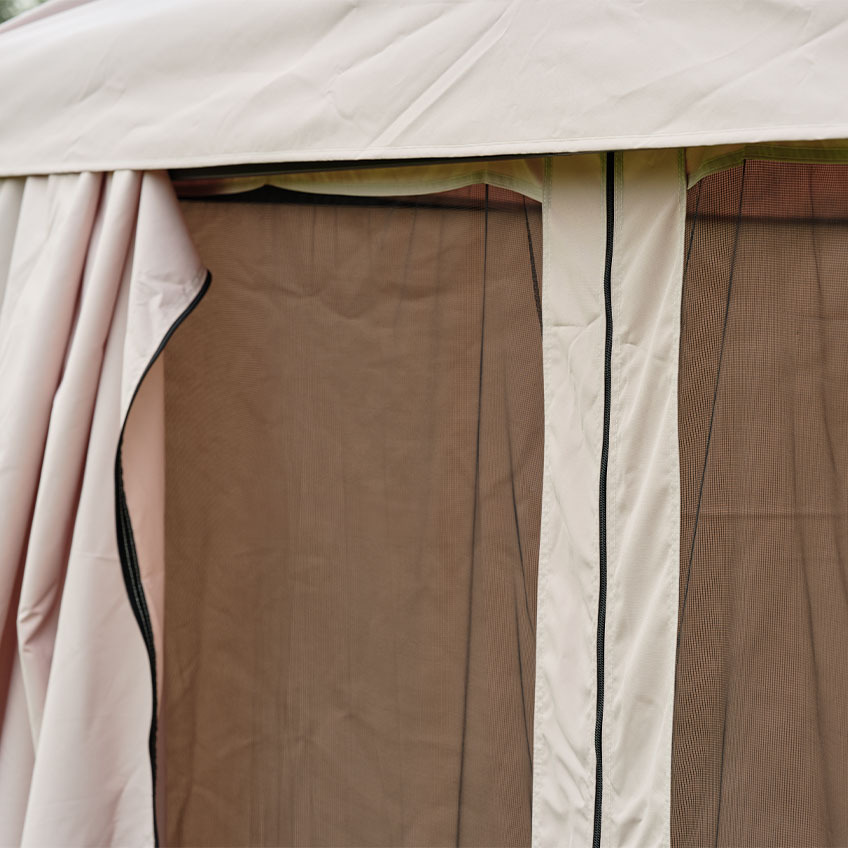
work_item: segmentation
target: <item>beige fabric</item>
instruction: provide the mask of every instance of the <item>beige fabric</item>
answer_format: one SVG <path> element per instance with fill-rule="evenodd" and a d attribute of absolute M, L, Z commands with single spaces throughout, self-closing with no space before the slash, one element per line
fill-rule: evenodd
<path fill-rule="evenodd" d="M 679 498 L 676 407 L 677 350 L 685 181 L 682 156 L 676 151 L 629 152 L 616 157 L 612 279 L 612 397 L 607 488 L 607 588 L 601 845 L 608 846 L 668 845 L 671 729 L 676 625 L 679 530 Z M 599 582 L 599 484 L 603 428 L 605 319 L 604 275 L 607 217 L 605 158 L 586 155 L 552 160 L 546 193 L 544 322 L 545 326 L 546 448 L 539 583 L 534 780 L 533 843 L 538 846 L 591 845 L 594 833 L 596 684 Z"/>
<path fill-rule="evenodd" d="M 608 598 L 606 615 L 603 821 L 601 845 L 613 848 L 669 845 L 670 769 L 680 538 L 680 499 L 677 424 L 677 371 L 686 183 L 681 151 L 630 151 L 618 156 L 612 288 L 613 315 L 612 396 L 608 482 Z"/>
<path fill-rule="evenodd" d="M 539 206 L 508 192 L 478 186 L 392 207 L 354 203 L 185 202 L 183 207 L 194 238 L 214 277 L 211 293 L 166 350 L 167 444 L 167 544 L 165 676 L 167 843 L 174 845 L 525 845 L 529 844 L 536 572 L 541 491 L 542 437 L 541 333 L 532 270 L 541 267 Z"/>
<path fill-rule="evenodd" d="M 587 2 L 552 0 L 409 0 L 400 4 L 373 0 L 250 1 L 235 7 L 231 0 L 93 0 L 50 4 L 30 20 L 13 21 L 0 30 L 0 79 L 16 81 L 0 89 L 0 175 L 65 171 L 163 168 L 246 163 L 532 154 L 785 140 L 848 138 L 848 102 L 844 96 L 848 30 L 841 0 L 683 3 L 674 0 Z"/>
<path fill-rule="evenodd" d="M 801 143 L 796 141 L 786 142 L 773 142 L 754 144 L 729 144 L 713 146 L 687 148 L 685 152 L 689 188 L 693 187 L 699 180 L 716 172 L 733 168 L 741 164 L 744 160 L 777 161 L 804 163 L 848 163 L 848 145 L 842 140 L 808 140 Z"/>
<path fill-rule="evenodd" d="M 181 238 L 178 211 L 166 176 L 127 173 L 36 178 L 0 185 L 0 278 L 4 281 L 0 327 L 0 718 L 0 845 L 139 845 L 152 841 L 151 776 L 146 742 L 151 716 L 151 688 L 147 656 L 124 589 L 115 536 L 114 465 L 119 432 L 134 387 L 171 320 L 196 289 L 200 267 L 189 245 Z"/>
<path fill-rule="evenodd" d="M 268 186 L 304 192 L 335 195 L 375 196 L 405 195 L 410 196 L 447 191 L 475 184 L 486 184 L 514 191 L 541 202 L 543 193 L 544 157 L 531 157 L 488 161 L 447 163 L 379 168 L 342 169 L 327 171 L 220 178 L 216 179 L 195 178 L 175 180 L 175 188 L 184 198 L 245 192 Z"/>
<path fill-rule="evenodd" d="M 593 745 L 596 696 L 596 631 L 598 592 L 598 480 L 602 430 L 604 322 L 603 269 L 605 222 L 602 158 L 593 154 L 549 160 L 545 194 L 543 328 L 545 395 L 545 456 L 539 569 L 533 799 L 533 846 L 592 845 L 595 757 Z"/>

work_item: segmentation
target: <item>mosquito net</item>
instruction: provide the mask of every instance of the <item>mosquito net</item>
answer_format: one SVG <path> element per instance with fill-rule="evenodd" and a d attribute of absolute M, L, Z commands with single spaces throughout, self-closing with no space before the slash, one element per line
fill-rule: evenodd
<path fill-rule="evenodd" d="M 682 508 L 680 607 L 672 776 L 672 838 L 678 846 L 724 845 L 815 846 L 848 844 L 848 676 L 845 672 L 845 647 L 848 640 L 848 368 L 848 169 L 843 166 L 751 162 L 703 179 L 689 191 L 680 355 L 679 408 Z"/>
<path fill-rule="evenodd" d="M 324 197 L 267 189 L 243 195 L 182 202 L 192 236 L 214 279 L 208 296 L 168 345 L 165 355 L 167 436 L 167 562 L 164 700 L 158 778 L 166 816 L 159 828 L 168 845 L 522 845 L 530 842 L 536 589 L 543 447 L 541 323 L 541 206 L 509 191 L 478 185 L 437 195 L 384 199 Z"/>
<path fill-rule="evenodd" d="M 158 779 L 164 839 L 172 845 L 526 845 L 530 843 L 536 600 L 544 429 L 541 330 L 541 206 L 508 190 L 477 185 L 419 197 L 365 198 L 314 195 L 271 189 L 182 202 L 186 221 L 215 282 L 205 300 L 165 349 L 167 569 L 163 707 Z M 680 596 L 671 779 L 671 843 L 675 845 L 842 845 L 848 838 L 848 680 L 843 669 L 848 629 L 848 489 L 848 378 L 845 374 L 848 183 L 846 166 L 750 162 L 701 179 L 689 192 L 683 260 L 678 412 L 681 486 Z"/>

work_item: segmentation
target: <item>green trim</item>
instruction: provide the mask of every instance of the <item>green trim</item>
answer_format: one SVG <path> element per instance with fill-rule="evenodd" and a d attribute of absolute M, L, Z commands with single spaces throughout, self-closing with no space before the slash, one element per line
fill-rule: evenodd
<path fill-rule="evenodd" d="M 716 172 L 741 165 L 744 160 L 752 160 L 800 163 L 848 163 L 848 147 L 821 147 L 811 148 L 761 144 L 746 144 L 735 151 L 706 160 L 689 176 L 688 187 L 692 188 L 699 180 Z"/>

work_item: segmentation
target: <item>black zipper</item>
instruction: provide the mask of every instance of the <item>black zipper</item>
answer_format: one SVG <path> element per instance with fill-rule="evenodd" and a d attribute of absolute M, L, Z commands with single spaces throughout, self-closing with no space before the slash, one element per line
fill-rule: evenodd
<path fill-rule="evenodd" d="M 157 668 L 153 632 L 143 588 L 134 537 L 123 484 L 122 451 L 125 427 L 133 403 L 143 380 L 178 327 L 196 307 L 205 295 L 211 282 L 211 274 L 207 273 L 203 285 L 197 294 L 168 330 L 144 370 L 136 386 L 120 432 L 115 461 L 115 495 L 117 540 L 123 578 L 133 613 L 142 635 L 149 658 L 152 690 L 152 713 L 149 737 L 149 753 L 152 770 L 153 817 L 155 846 L 159 846 L 158 826 L 156 818 L 157 728 L 158 699 L 157 694 Z"/>
<path fill-rule="evenodd" d="M 613 322 L 611 284 L 613 253 L 615 184 L 615 152 L 607 152 L 606 157 L 606 239 L 604 281 L 605 320 L 604 387 L 603 431 L 600 465 L 599 496 L 599 589 L 596 654 L 597 680 L 597 694 L 595 736 L 596 765 L 593 838 L 593 848 L 600 848 L 603 784 L 603 750 L 602 739 L 604 708 L 604 673 L 607 588 L 607 481 L 609 454 L 611 398 Z"/>

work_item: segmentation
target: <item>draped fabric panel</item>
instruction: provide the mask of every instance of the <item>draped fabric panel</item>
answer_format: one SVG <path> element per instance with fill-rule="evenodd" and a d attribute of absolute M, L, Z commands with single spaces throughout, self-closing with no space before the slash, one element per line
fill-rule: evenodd
<path fill-rule="evenodd" d="M 122 172 L 26 178 L 0 183 L 0 641 L 0 845 L 147 845 L 153 840 L 152 779 L 148 750 L 152 703 L 148 658 L 126 594 L 115 531 L 115 460 L 121 428 L 135 388 L 164 334 L 203 280 L 204 272 L 182 231 L 177 204 L 165 175 Z M 161 398 L 147 392 L 148 403 L 161 405 Z"/>

